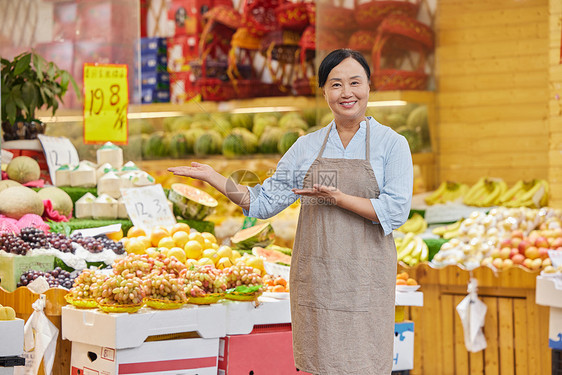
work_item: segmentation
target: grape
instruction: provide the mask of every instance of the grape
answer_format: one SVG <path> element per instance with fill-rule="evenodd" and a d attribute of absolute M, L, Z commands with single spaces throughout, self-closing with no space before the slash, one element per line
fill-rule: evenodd
<path fill-rule="evenodd" d="M 262 285 L 261 271 L 248 266 L 243 262 L 240 262 L 232 266 L 225 268 L 223 271 L 227 285 L 227 289 L 234 288 L 241 285 L 251 286 Z"/>
<path fill-rule="evenodd" d="M 42 275 L 45 278 L 50 287 L 62 287 L 67 289 L 71 289 L 76 277 L 68 271 L 62 270 L 59 266 L 53 270 L 49 272 L 38 271 L 32 270 L 25 272 L 20 276 L 20 280 L 17 286 L 26 286 L 33 281 Z"/>
<path fill-rule="evenodd" d="M 101 295 L 101 286 L 106 279 L 106 276 L 89 269 L 85 269 L 79 276 L 75 278 L 72 288 L 70 292 L 74 298 L 83 299 L 95 299 Z"/>
<path fill-rule="evenodd" d="M 83 247 L 88 251 L 92 253 L 97 253 L 101 252 L 105 249 L 111 249 L 115 254 L 120 255 L 126 253 L 122 242 L 116 242 L 110 239 L 106 235 L 102 235 L 94 237 L 85 237 L 80 233 L 76 233 L 71 236 L 71 240 L 75 242 Z"/>
<path fill-rule="evenodd" d="M 58 249 L 62 252 L 70 253 L 74 253 L 75 251 L 72 245 L 72 240 L 64 234 L 60 233 L 47 233 L 47 240 L 52 248 Z"/>
<path fill-rule="evenodd" d="M 20 255 L 26 255 L 29 250 L 31 249 L 30 244 L 26 242 L 18 236 L 11 233 L 4 233 L 6 232 L 0 234 L 0 249 L 6 252 L 15 254 Z"/>
<path fill-rule="evenodd" d="M 212 266 L 208 265 L 209 266 L 194 266 L 181 272 L 180 277 L 183 277 L 185 286 L 184 289 L 186 295 L 195 297 L 213 293 L 221 293 L 225 291 L 227 287 L 222 271 Z"/>
<path fill-rule="evenodd" d="M 141 255 L 135 254 L 128 254 L 126 257 L 118 260 L 113 264 L 113 273 L 116 275 L 120 275 L 126 278 L 139 277 L 143 277 L 151 272 L 155 264 L 155 259 L 149 257 L 145 254 Z"/>
<path fill-rule="evenodd" d="M 48 248 L 48 243 L 46 235 L 41 229 L 36 228 L 32 226 L 28 226 L 21 229 L 20 234 L 21 239 L 29 244 L 31 248 L 35 249 Z"/>
<path fill-rule="evenodd" d="M 177 275 L 168 273 L 164 271 L 160 272 L 155 270 L 143 278 L 143 284 L 145 291 L 147 297 L 163 300 L 177 302 L 186 302 L 187 300 L 184 288 L 184 279 L 176 277 Z"/>
<path fill-rule="evenodd" d="M 136 277 L 126 278 L 120 275 L 114 275 L 106 279 L 101 286 L 101 294 L 96 299 L 99 304 L 112 305 L 121 305 L 140 304 L 145 296 L 145 293 L 142 279 Z"/>

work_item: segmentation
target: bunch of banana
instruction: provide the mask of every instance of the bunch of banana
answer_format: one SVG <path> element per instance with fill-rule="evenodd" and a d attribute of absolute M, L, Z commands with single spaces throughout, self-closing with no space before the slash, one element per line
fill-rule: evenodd
<path fill-rule="evenodd" d="M 422 216 L 418 213 L 414 213 L 411 218 L 409 218 L 401 227 L 396 230 L 405 234 L 409 233 L 418 234 L 424 233 L 427 229 L 428 224 Z"/>
<path fill-rule="evenodd" d="M 450 201 L 454 201 L 462 197 L 467 193 L 469 189 L 468 185 L 449 181 L 447 181 L 440 184 L 440 185 L 432 194 L 425 198 L 426 204 L 431 205 L 449 202 Z"/>
<path fill-rule="evenodd" d="M 535 179 L 530 181 L 526 181 L 520 180 L 512 187 L 500 196 L 500 204 L 507 207 L 520 207 L 539 208 L 548 205 L 549 185 L 547 181 L 540 179 Z"/>
<path fill-rule="evenodd" d="M 395 238 L 395 243 L 397 251 L 397 260 L 402 262 L 412 267 L 421 262 L 428 261 L 429 251 L 427 244 L 423 241 L 421 237 L 417 236 L 410 232 L 405 236 L 401 238 Z"/>
<path fill-rule="evenodd" d="M 461 224 L 463 220 L 462 219 L 454 223 L 442 226 L 437 227 L 433 229 L 432 228 L 432 233 L 438 235 L 443 238 L 448 240 L 449 239 L 456 237 L 458 237 L 460 232 L 459 231 Z"/>
<path fill-rule="evenodd" d="M 475 184 L 469 190 L 464 197 L 463 202 L 464 204 L 473 206 L 486 207 L 498 205 L 502 194 L 507 191 L 507 184 L 501 179 L 496 179 L 483 177 Z"/>

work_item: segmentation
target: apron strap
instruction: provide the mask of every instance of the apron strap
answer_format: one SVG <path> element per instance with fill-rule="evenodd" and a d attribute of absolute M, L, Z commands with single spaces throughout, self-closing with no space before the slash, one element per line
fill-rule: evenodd
<path fill-rule="evenodd" d="M 317 157 L 318 158 L 322 157 L 324 151 L 329 137 L 330 133 L 331 132 L 333 123 L 331 125 L 330 123 L 330 128 L 329 128 L 327 133 L 323 142 L 323 144 Z"/>
<path fill-rule="evenodd" d="M 369 161 L 370 161 L 370 124 L 368 118 L 365 118 L 366 126 L 366 160 Z"/>

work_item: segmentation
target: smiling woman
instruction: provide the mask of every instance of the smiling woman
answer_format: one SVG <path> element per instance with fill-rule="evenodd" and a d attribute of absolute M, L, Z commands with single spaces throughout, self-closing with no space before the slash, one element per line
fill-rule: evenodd
<path fill-rule="evenodd" d="M 392 232 L 406 221 L 410 208 L 413 178 L 411 154 L 405 138 L 365 114 L 369 95 L 370 69 L 362 55 L 356 51 L 342 49 L 331 52 L 321 63 L 318 76 L 321 88 L 335 120 L 321 129 L 299 138 L 279 161 L 275 174 L 263 182 L 252 187 L 232 183 L 209 166 L 195 163 L 190 166 L 168 168 L 173 173 L 206 181 L 242 208 L 245 215 L 263 219 L 273 216 L 301 198 L 301 208 L 291 264 L 291 310 L 295 367 L 312 374 L 390 374 L 392 366 L 394 323 L 394 302 L 396 267 L 396 252 Z"/>

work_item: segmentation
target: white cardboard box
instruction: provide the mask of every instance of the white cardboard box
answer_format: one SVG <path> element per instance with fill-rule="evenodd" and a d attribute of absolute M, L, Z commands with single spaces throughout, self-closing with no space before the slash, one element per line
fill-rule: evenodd
<path fill-rule="evenodd" d="M 423 306 L 423 292 L 396 292 L 395 297 L 395 306 Z"/>
<path fill-rule="evenodd" d="M 0 321 L 0 357 L 22 356 L 23 352 L 24 332 L 24 320 L 17 318 L 14 320 L 6 320 Z"/>
<path fill-rule="evenodd" d="M 556 288 L 554 280 L 550 277 L 538 276 L 536 280 L 536 303 L 540 305 L 549 306 L 550 308 L 549 331 L 549 347 L 553 349 L 562 350 L 562 290 Z"/>
<path fill-rule="evenodd" d="M 148 308 L 143 308 L 135 313 L 105 313 L 97 309 L 78 309 L 72 306 L 63 306 L 62 311 L 62 338 L 71 341 L 118 349 L 139 347 L 149 336 L 190 332 L 197 332 L 202 338 L 218 338 L 226 335 L 226 307 L 221 304 L 213 304 L 211 305 L 187 305 L 177 310 L 155 310 Z"/>
<path fill-rule="evenodd" d="M 414 365 L 413 361 L 414 357 L 414 323 L 409 321 L 405 321 L 407 322 L 395 323 L 394 351 L 393 358 L 393 371 L 413 370 Z"/>
<path fill-rule="evenodd" d="M 255 325 L 270 324 L 282 324 L 291 322 L 290 304 L 290 299 L 279 299 L 264 297 L 259 298 L 260 303 L 257 307 L 251 302 L 232 301 L 228 300 L 221 303 L 227 308 L 226 331 L 227 335 L 249 334 L 253 329 Z"/>
<path fill-rule="evenodd" d="M 117 349 L 76 342 L 72 342 L 71 363 L 71 374 L 92 375 L 110 375 L 127 374 L 131 375 L 140 374 L 145 375 L 149 374 L 192 375 L 217 375 L 217 370 L 219 343 L 219 338 L 206 339 L 200 338 L 186 338 L 188 339 L 146 342 L 136 348 Z"/>

